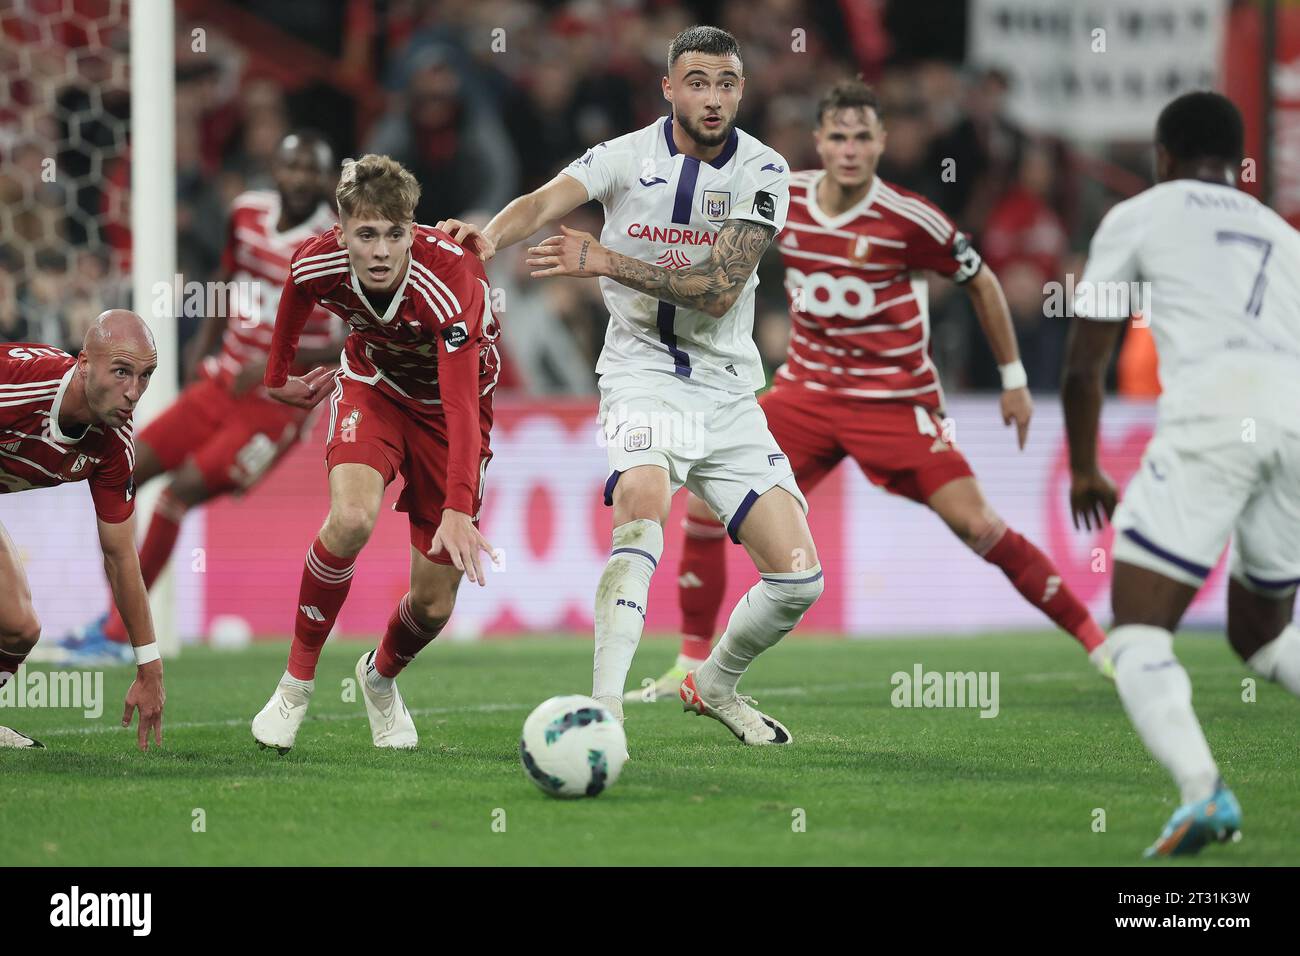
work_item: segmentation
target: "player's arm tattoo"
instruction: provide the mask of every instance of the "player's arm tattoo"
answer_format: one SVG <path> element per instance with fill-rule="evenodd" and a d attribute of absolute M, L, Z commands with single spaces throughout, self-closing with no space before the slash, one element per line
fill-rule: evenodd
<path fill-rule="evenodd" d="M 710 256 L 702 262 L 680 269 L 669 269 L 610 251 L 610 277 L 621 284 L 666 302 L 719 317 L 733 306 L 776 231 L 771 226 L 745 220 L 728 220 L 717 233 Z"/>

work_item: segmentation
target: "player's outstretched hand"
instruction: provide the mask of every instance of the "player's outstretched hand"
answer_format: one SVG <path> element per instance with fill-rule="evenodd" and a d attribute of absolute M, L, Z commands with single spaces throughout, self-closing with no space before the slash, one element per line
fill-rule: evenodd
<path fill-rule="evenodd" d="M 464 573 L 471 582 L 484 586 L 486 582 L 482 564 L 479 556 L 480 552 L 486 553 L 495 564 L 495 550 L 474 525 L 470 515 L 444 508 L 443 516 L 428 553 L 431 557 L 445 550 L 449 554 L 456 568 Z"/>
<path fill-rule="evenodd" d="M 595 268 L 599 257 L 606 253 L 604 248 L 591 234 L 560 225 L 564 235 L 549 237 L 540 244 L 529 248 L 527 264 L 537 270 L 530 273 L 532 277 L 567 276 L 582 278 L 596 277 L 600 274 Z"/>
<path fill-rule="evenodd" d="M 123 727 L 130 727 L 135 711 L 140 711 L 137 732 L 137 744 L 140 750 L 147 751 L 149 744 L 149 731 L 153 731 L 155 745 L 161 746 L 163 742 L 162 718 L 165 701 L 162 662 L 158 660 L 138 667 L 136 678 L 127 692 L 122 723 Z"/>
<path fill-rule="evenodd" d="M 1101 530 L 1103 526 L 1103 514 L 1108 521 L 1111 517 L 1118 501 L 1118 492 L 1112 480 L 1099 469 L 1089 474 L 1074 474 L 1071 479 L 1070 502 L 1074 528 L 1078 530 L 1081 517 L 1087 530 Z"/>
<path fill-rule="evenodd" d="M 456 219 L 448 219 L 437 222 L 435 228 L 448 234 L 458 243 L 470 249 L 484 262 L 492 258 L 496 252 L 495 244 L 475 225 Z"/>
<path fill-rule="evenodd" d="M 1033 405 L 1029 390 L 1025 387 L 1003 391 L 1001 398 L 1001 410 L 1005 426 L 1015 422 L 1019 447 L 1022 451 L 1025 446 L 1030 422 L 1033 412 Z"/>
<path fill-rule="evenodd" d="M 310 409 L 320 402 L 330 390 L 338 369 L 321 365 L 300 377 L 290 377 L 283 386 L 268 389 L 268 393 L 277 400 L 304 409 Z"/>

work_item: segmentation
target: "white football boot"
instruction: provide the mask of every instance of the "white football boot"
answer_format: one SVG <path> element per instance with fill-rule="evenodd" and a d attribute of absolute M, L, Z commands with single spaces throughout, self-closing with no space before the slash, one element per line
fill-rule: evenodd
<path fill-rule="evenodd" d="M 763 713 L 752 705 L 757 702 L 752 697 L 733 695 L 731 700 L 719 703 L 711 703 L 704 700 L 697 689 L 694 671 L 687 674 L 680 687 L 680 695 L 684 710 L 716 719 L 729 729 L 745 745 L 774 745 L 791 744 L 792 738 L 787 728 L 774 718 Z"/>
<path fill-rule="evenodd" d="M 44 745 L 36 740 L 8 727 L 0 726 L 0 748 L 33 748 L 44 749 Z"/>
<path fill-rule="evenodd" d="M 362 655 L 357 662 L 355 673 L 363 695 L 375 746 L 381 748 L 412 749 L 418 746 L 418 736 L 415 725 L 394 681 L 391 690 L 386 694 L 373 689 L 366 679 L 367 670 L 375 652 L 371 651 Z"/>
<path fill-rule="evenodd" d="M 298 731 L 306 715 L 311 696 L 311 690 L 282 680 L 268 702 L 252 721 L 252 734 L 262 749 L 274 748 L 282 755 L 287 753 L 294 745 Z"/>

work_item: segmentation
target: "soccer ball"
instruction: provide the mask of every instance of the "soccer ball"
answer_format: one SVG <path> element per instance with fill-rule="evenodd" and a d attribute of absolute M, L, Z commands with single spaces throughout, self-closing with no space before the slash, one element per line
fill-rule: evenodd
<path fill-rule="evenodd" d="M 520 746 L 522 764 L 530 780 L 549 796 L 567 798 L 596 796 L 616 782 L 627 757 L 626 739 L 621 722 L 608 710 L 592 698 L 580 695 L 553 697 L 539 705 L 525 721 Z"/>

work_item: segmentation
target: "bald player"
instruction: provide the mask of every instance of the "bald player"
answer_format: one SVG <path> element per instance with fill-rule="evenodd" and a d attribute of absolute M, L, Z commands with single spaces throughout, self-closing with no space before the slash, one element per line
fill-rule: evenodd
<path fill-rule="evenodd" d="M 122 610 L 138 671 L 126 697 L 122 726 L 129 726 L 138 709 L 137 742 L 146 751 L 151 730 L 156 744 L 162 744 L 163 669 L 155 638 L 147 596 L 135 549 L 132 414 L 158 365 L 154 338 L 142 318 L 127 310 L 109 310 L 96 318 L 76 358 L 53 346 L 16 342 L 0 346 L 0 494 L 86 480 L 93 500 L 107 577 L 116 605 Z M 11 679 L 39 639 L 40 627 L 18 550 L 0 525 L 0 687 Z M 0 727 L 0 747 L 27 748 L 43 745 L 11 728 Z"/>
<path fill-rule="evenodd" d="M 225 306 L 210 314 L 186 351 L 189 383 L 174 403 L 143 429 L 138 437 L 134 477 L 139 487 L 159 476 L 165 483 L 141 544 L 139 561 L 146 587 L 151 589 L 172 556 L 185 515 L 198 505 L 224 495 L 246 493 L 262 480 L 311 426 L 312 412 L 273 400 L 262 384 L 279 299 L 293 254 L 303 242 L 331 228 L 337 219 L 330 201 L 336 173 L 332 150 L 319 134 L 302 129 L 283 138 L 272 164 L 276 190 L 244 192 L 232 204 L 222 270 L 226 284 Z M 111 607 L 103 615 L 60 641 L 73 662 L 87 666 L 132 662 L 123 613 Z M 347 331 L 343 323 L 321 308 L 314 308 L 302 333 L 298 371 L 337 363 Z"/>

